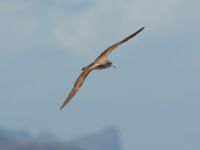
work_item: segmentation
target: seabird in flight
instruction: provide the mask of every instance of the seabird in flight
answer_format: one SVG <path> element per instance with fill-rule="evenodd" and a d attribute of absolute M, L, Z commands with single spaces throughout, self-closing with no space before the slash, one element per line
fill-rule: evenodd
<path fill-rule="evenodd" d="M 69 102 L 78 91 L 79 89 L 82 85 L 87 76 L 92 70 L 97 69 L 105 69 L 112 66 L 113 67 L 115 67 L 109 59 L 108 57 L 111 52 L 116 48 L 122 44 L 135 36 L 139 33 L 145 28 L 143 26 L 142 28 L 130 35 L 124 39 L 112 45 L 103 51 L 95 60 L 95 61 L 90 64 L 89 65 L 82 68 L 82 72 L 81 73 L 77 79 L 71 91 L 68 96 L 63 103 L 60 108 L 61 109 Z"/>

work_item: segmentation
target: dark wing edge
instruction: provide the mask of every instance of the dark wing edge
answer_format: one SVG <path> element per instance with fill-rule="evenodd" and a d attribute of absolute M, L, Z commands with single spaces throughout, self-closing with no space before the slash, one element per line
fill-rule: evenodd
<path fill-rule="evenodd" d="M 135 36 L 142 31 L 145 27 L 143 27 L 141 28 L 129 36 L 119 42 L 121 44 L 122 44 Z"/>
<path fill-rule="evenodd" d="M 107 56 L 116 48 L 120 45 L 132 38 L 142 31 L 145 27 L 143 27 L 141 28 L 132 34 L 120 41 L 112 45 L 105 50 L 103 51 L 105 52 L 101 53 L 97 59 L 98 59 L 104 55 L 108 55 Z"/>
<path fill-rule="evenodd" d="M 92 70 L 91 68 L 88 68 L 83 71 L 82 72 L 77 79 L 70 93 L 66 98 L 60 108 L 60 110 L 64 108 L 65 106 L 73 97 L 78 91 L 79 89 L 82 85 L 84 81 L 88 75 Z"/>

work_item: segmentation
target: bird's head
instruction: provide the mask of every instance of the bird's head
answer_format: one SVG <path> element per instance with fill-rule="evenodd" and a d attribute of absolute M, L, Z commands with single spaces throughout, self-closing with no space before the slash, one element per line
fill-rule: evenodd
<path fill-rule="evenodd" d="M 109 67 L 116 68 L 115 64 L 114 66 L 113 63 L 111 61 L 107 61 L 109 62 L 107 63 Z"/>

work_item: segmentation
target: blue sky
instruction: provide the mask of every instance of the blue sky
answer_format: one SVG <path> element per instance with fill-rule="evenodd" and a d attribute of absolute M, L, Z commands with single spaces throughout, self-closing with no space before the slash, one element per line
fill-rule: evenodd
<path fill-rule="evenodd" d="M 119 129 L 122 143 L 124 149 L 135 149 L 140 150 L 147 149 L 199 149 L 200 129 L 199 117 L 200 113 L 200 60 L 199 31 L 200 21 L 198 15 L 200 11 L 200 1 L 170 0 L 166 1 L 154 0 L 147 1 L 143 0 L 122 0 L 116 1 L 98 0 L 94 1 L 90 0 L 59 0 L 55 1 L 23 0 L 0 0 L 0 67 L 1 71 L 0 78 L 0 125 L 16 129 L 27 129 L 34 133 L 42 131 L 51 131 L 63 139 L 66 140 L 110 126 L 114 126 Z M 63 111 L 58 111 L 59 107 L 71 89 L 82 67 L 88 64 L 100 54 L 104 48 L 137 30 L 143 26 L 147 28 L 135 38 L 118 48 L 110 57 L 117 68 L 91 72 L 80 91 Z"/>

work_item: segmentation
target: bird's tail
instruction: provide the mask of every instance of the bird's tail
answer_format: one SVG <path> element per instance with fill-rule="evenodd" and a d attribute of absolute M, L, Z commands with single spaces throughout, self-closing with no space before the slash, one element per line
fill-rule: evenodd
<path fill-rule="evenodd" d="M 89 67 L 87 66 L 83 67 L 81 70 L 83 71 L 87 68 Z"/>
<path fill-rule="evenodd" d="M 81 70 L 84 71 L 84 70 L 89 68 L 95 63 L 93 63 L 89 64 L 89 65 L 82 68 Z"/>

